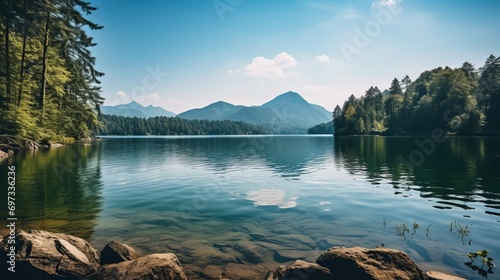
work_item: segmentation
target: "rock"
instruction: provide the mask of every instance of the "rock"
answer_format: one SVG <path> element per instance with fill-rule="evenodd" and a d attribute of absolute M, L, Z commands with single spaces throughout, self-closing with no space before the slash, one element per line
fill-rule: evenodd
<path fill-rule="evenodd" d="M 274 271 L 269 271 L 266 275 L 265 280 L 278 280 L 282 279 L 283 276 L 287 268 L 283 265 L 281 265 L 273 272 Z"/>
<path fill-rule="evenodd" d="M 0 150 L 0 160 L 3 160 L 8 158 L 9 157 L 9 153 L 3 152 L 5 151 Z"/>
<path fill-rule="evenodd" d="M 283 246 L 288 248 L 286 249 L 302 249 L 303 247 L 307 247 L 311 249 L 316 247 L 316 242 L 309 237 L 304 235 L 296 234 L 284 234 L 280 235 L 277 235 L 265 237 L 260 241 L 267 242 L 277 244 Z"/>
<path fill-rule="evenodd" d="M 252 266 L 250 267 L 246 265 L 234 263 L 228 263 L 225 267 L 224 272 L 221 276 L 220 278 L 215 278 L 218 279 L 231 279 L 246 280 L 250 280 L 261 279 L 263 275 L 262 276 L 263 273 L 259 271 L 256 267 Z"/>
<path fill-rule="evenodd" d="M 202 269 L 202 271 L 201 276 L 206 278 L 207 279 L 217 279 L 221 278 L 222 275 L 223 277 L 223 268 L 219 266 L 209 265 Z"/>
<path fill-rule="evenodd" d="M 50 148 L 56 148 L 64 146 L 63 144 L 57 143 L 52 143 L 51 145 L 50 143 Z"/>
<path fill-rule="evenodd" d="M 286 269 L 281 278 L 274 278 L 277 280 L 294 280 L 298 279 L 305 280 L 325 280 L 334 279 L 329 269 L 321 266 L 315 263 L 311 263 L 299 260 L 296 260 L 290 267 Z"/>
<path fill-rule="evenodd" d="M 383 248 L 373 249 L 367 249 L 359 247 L 350 248 L 338 247 L 333 247 L 321 254 L 316 263 L 324 267 L 328 268 L 336 279 L 358 279 L 362 280 L 367 279 L 426 279 L 424 274 L 415 263 L 411 260 L 407 254 L 399 250 Z"/>
<path fill-rule="evenodd" d="M 466 279 L 455 275 L 454 275 L 446 273 L 440 272 L 434 270 L 430 270 L 426 272 L 426 276 L 430 279 L 428 280 L 464 280 Z"/>
<path fill-rule="evenodd" d="M 296 260 L 303 260 L 307 258 L 311 253 L 307 251 L 295 250 L 277 250 L 275 251 L 275 255 L 281 262 L 281 260 L 285 261 Z"/>
<path fill-rule="evenodd" d="M 258 251 L 258 246 L 252 242 L 248 241 L 244 241 L 240 242 L 235 242 L 232 248 L 239 252 L 249 261 L 253 263 L 257 263 L 260 262 L 262 256 Z"/>
<path fill-rule="evenodd" d="M 99 252 L 92 247 L 89 243 L 82 239 L 66 234 L 34 230 L 29 232 L 20 230 L 16 232 L 15 239 L 17 248 L 16 255 L 16 276 L 19 279 L 44 279 L 81 278 L 95 272 L 99 265 Z M 9 246 L 7 237 L 0 244 L 2 258 L 6 256 Z"/>
<path fill-rule="evenodd" d="M 104 247 L 101 253 L 101 259 L 100 264 L 107 264 L 118 263 L 124 261 L 132 260 L 136 258 L 136 254 L 134 249 L 127 245 L 114 240 L 113 240 Z"/>
<path fill-rule="evenodd" d="M 165 254 L 154 254 L 128 261 L 124 261 L 119 263 L 102 265 L 97 272 L 89 278 L 93 280 L 110 280 L 114 279 L 119 280 L 145 279 L 166 280 L 187 280 L 180 263 L 176 256 L 170 252 Z"/>

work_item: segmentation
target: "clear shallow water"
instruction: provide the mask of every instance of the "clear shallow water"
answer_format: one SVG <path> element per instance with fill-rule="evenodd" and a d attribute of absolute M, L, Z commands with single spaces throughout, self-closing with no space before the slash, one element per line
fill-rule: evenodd
<path fill-rule="evenodd" d="M 166 137 L 106 138 L 86 146 L 69 146 L 51 150 L 19 154 L 13 161 L 17 171 L 17 206 L 18 228 L 62 231 L 85 238 L 98 248 L 115 239 L 131 245 L 142 253 L 175 252 L 191 278 L 221 273 L 252 276 L 298 259 L 314 261 L 322 251 L 332 246 L 361 246 L 371 248 L 382 245 L 405 251 L 424 268 L 434 268 L 455 273 L 469 279 L 483 279 L 480 274 L 466 265 L 468 252 L 487 249 L 494 259 L 500 259 L 500 157 L 495 156 L 500 149 L 500 138 L 448 138 L 443 144 L 435 144 L 435 150 L 411 162 L 410 155 L 419 149 L 413 138 L 360 137 L 338 138 L 323 136 L 252 136 L 248 137 Z M 1 200 L 6 201 L 6 181 L 2 180 Z M 498 268 L 494 268 L 488 279 L 500 278 Z M 1 162 L 0 173 L 7 174 L 6 162 Z M 458 228 L 467 226 L 467 235 L 459 233 Z M 401 236 L 403 224 L 409 229 Z"/>

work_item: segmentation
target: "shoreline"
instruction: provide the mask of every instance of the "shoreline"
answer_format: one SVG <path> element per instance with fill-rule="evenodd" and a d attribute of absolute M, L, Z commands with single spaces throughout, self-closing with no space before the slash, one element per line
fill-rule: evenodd
<path fill-rule="evenodd" d="M 27 232 L 20 230 L 3 237 L 0 243 L 2 254 L 0 258 L 6 258 L 5 263 L 22 269 L 14 272 L 31 279 L 56 279 L 68 277 L 74 279 L 143 279 L 149 277 L 159 277 L 153 279 L 261 279 L 270 280 L 303 279 L 352 279 L 364 275 L 370 275 L 371 279 L 393 279 L 398 276 L 402 279 L 465 279 L 451 274 L 430 270 L 426 272 L 405 253 L 398 250 L 386 248 L 378 248 L 370 249 L 359 247 L 333 247 L 322 252 L 317 252 L 316 262 L 297 260 L 286 266 L 282 265 L 264 272 L 251 263 L 241 260 L 226 263 L 225 271 L 214 265 L 209 265 L 200 272 L 187 271 L 189 264 L 181 264 L 177 258 L 176 253 L 167 251 L 139 256 L 131 246 L 115 241 L 110 241 L 100 252 L 83 239 L 66 234 L 35 230 Z M 443 275 L 449 278 L 435 278 L 431 275 Z M 9 240 L 15 240 L 8 247 Z M 52 266 L 57 262 L 57 268 Z"/>

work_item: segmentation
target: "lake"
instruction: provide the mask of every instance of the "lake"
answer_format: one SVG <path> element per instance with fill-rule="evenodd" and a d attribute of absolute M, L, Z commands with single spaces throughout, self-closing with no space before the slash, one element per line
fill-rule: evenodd
<path fill-rule="evenodd" d="M 87 239 L 99 250 L 113 239 L 129 244 L 142 254 L 171 251 L 177 255 L 190 278 L 213 275 L 224 271 L 248 275 L 254 275 L 276 269 L 281 264 L 289 265 L 295 258 L 313 261 L 326 249 L 333 246 L 360 246 L 370 248 L 381 246 L 403 250 L 425 269 L 434 268 L 470 279 L 499 278 L 499 268 L 494 268 L 492 273 L 473 267 L 479 263 L 468 264 L 467 253 L 487 249 L 495 260 L 500 259 L 500 155 L 500 137 L 451 137 L 438 144 L 430 138 L 392 137 L 371 137 L 293 136 L 273 136 L 139 137 L 107 137 L 87 145 L 72 145 L 48 150 L 20 152 L 10 163 L 16 166 L 18 229 L 41 229 L 72 234 Z M 7 181 L 1 179 L 0 201 L 6 201 Z M 0 162 L 0 173 L 4 179 L 7 173 L 7 161 Z M 6 221 L 6 210 L 0 216 Z"/>

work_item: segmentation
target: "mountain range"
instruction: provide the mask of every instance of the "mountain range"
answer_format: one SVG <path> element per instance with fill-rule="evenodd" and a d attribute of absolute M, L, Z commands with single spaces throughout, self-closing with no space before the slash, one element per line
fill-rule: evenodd
<path fill-rule="evenodd" d="M 269 133 L 307 133 L 308 128 L 312 127 L 318 124 L 329 122 L 332 118 L 331 112 L 319 105 L 309 103 L 296 92 L 290 91 L 277 96 L 270 101 L 258 106 L 249 106 L 235 105 L 222 101 L 216 102 L 202 108 L 191 109 L 177 115 L 177 117 L 192 120 L 199 120 L 203 119 L 212 120 L 225 120 L 240 121 L 258 126 L 265 131 Z M 115 106 L 103 106 L 101 111 L 105 114 L 111 114 L 125 116 L 148 117 L 159 116 L 173 116 L 176 115 L 159 107 L 148 106 L 144 107 L 134 101 L 133 103 Z"/>
<path fill-rule="evenodd" d="M 134 101 L 130 102 L 131 103 L 112 106 L 101 106 L 101 111 L 103 114 L 130 117 L 134 117 L 147 118 L 160 116 L 173 117 L 177 114 L 166 110 L 161 107 L 157 107 L 150 105 L 145 107 Z"/>

